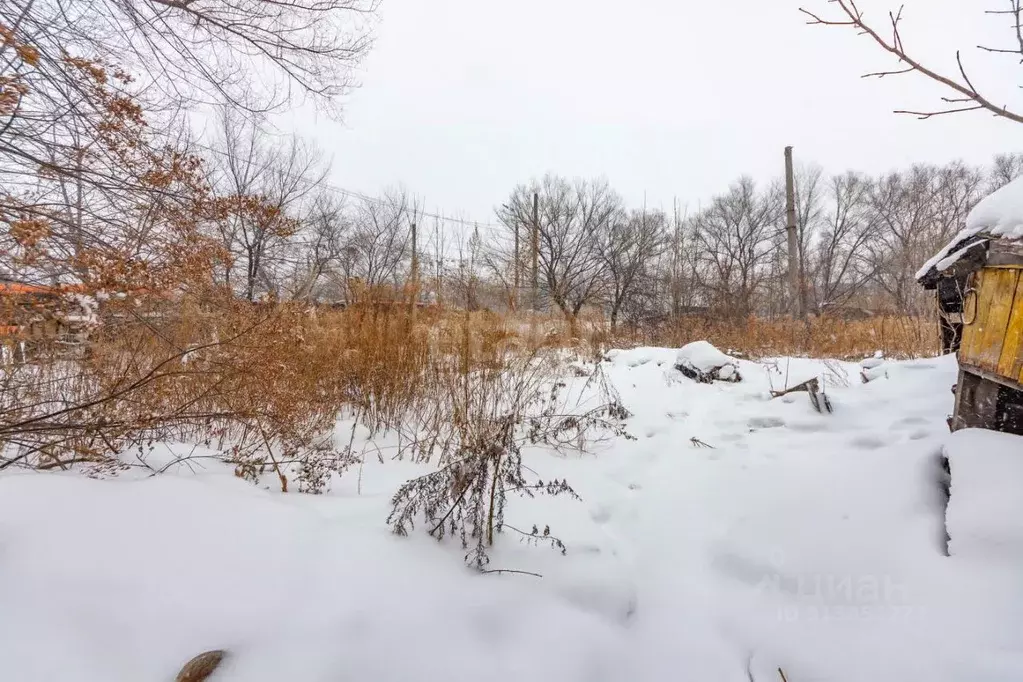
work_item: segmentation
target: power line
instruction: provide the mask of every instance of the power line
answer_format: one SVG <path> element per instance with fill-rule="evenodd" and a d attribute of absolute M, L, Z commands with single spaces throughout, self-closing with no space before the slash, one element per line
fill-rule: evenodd
<path fill-rule="evenodd" d="M 507 229 L 502 225 L 486 222 L 455 218 L 439 213 L 422 210 L 415 210 L 415 215 L 419 217 L 432 218 L 447 223 L 460 225 L 504 236 Z M 347 189 L 326 181 L 314 181 L 304 177 L 297 180 L 308 187 L 325 189 L 347 198 L 352 198 L 382 206 L 388 206 L 389 202 L 384 199 L 353 190 Z M 193 146 L 222 157 L 230 158 L 226 152 L 204 144 L 193 142 Z"/>

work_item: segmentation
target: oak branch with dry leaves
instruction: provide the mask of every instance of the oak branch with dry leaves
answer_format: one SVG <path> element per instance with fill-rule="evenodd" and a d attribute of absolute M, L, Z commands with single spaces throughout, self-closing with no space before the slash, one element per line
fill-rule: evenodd
<path fill-rule="evenodd" d="M 999 117 L 1023 124 L 1023 115 L 996 101 L 993 95 L 981 92 L 974 84 L 964 63 L 961 50 L 956 51 L 957 74 L 943 73 L 925 64 L 905 46 L 901 33 L 904 7 L 888 12 L 887 22 L 871 23 L 854 0 L 829 0 L 837 9 L 834 17 L 825 17 L 803 8 L 799 10 L 809 18 L 807 23 L 811 25 L 849 27 L 873 40 L 879 47 L 898 58 L 903 68 L 882 71 L 865 74 L 865 78 L 918 73 L 944 86 L 950 92 L 942 98 L 943 106 L 932 110 L 896 110 L 895 113 L 912 115 L 925 119 L 943 115 L 985 110 Z M 1023 64 L 1023 28 L 1020 21 L 1023 16 L 1023 0 L 1002 0 L 1007 8 L 988 10 L 984 14 L 1008 17 L 1013 31 L 1013 43 L 1007 48 L 977 45 L 981 51 L 1018 57 Z"/>

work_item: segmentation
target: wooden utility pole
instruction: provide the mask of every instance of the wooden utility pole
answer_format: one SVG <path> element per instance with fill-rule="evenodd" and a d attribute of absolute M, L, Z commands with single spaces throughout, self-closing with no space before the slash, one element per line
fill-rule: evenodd
<path fill-rule="evenodd" d="M 802 320 L 805 316 L 800 284 L 799 245 L 797 230 L 795 199 L 795 190 L 792 147 L 788 145 L 785 149 L 786 212 L 786 225 L 788 241 L 788 252 L 789 284 L 792 303 L 792 312 Z"/>
<path fill-rule="evenodd" d="M 538 257 L 539 235 L 539 200 L 538 193 L 534 192 L 533 199 L 533 204 L 532 246 L 532 281 L 531 304 L 534 314 L 537 310 L 538 304 Z"/>
<path fill-rule="evenodd" d="M 443 305 L 443 284 L 445 247 L 446 243 L 444 239 L 443 226 L 437 218 L 435 218 L 435 245 L 436 255 L 435 259 L 436 263 L 435 294 L 435 303 L 438 307 Z"/>
<path fill-rule="evenodd" d="M 419 269 L 417 224 L 413 221 L 411 224 L 411 238 L 412 246 L 411 269 L 411 282 L 412 286 L 411 299 L 411 315 L 414 322 L 418 300 L 419 286 Z"/>
<path fill-rule="evenodd" d="M 516 219 L 514 229 L 514 279 L 512 297 L 512 310 L 515 311 L 518 307 L 520 287 L 520 266 L 521 262 L 520 255 L 520 229 L 519 222 Z"/>

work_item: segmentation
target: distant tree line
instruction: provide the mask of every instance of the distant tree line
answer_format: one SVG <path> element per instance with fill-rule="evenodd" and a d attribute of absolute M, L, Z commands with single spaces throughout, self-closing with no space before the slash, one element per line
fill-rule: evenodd
<path fill-rule="evenodd" d="M 612 323 L 661 319 L 697 311 L 731 317 L 786 315 L 793 310 L 788 274 L 783 182 L 759 183 L 744 176 L 695 211 L 630 208 L 604 181 L 573 181 L 550 176 L 516 188 L 498 213 L 503 226 L 520 232 L 519 272 L 528 272 L 529 243 L 521 237 L 533 229 L 533 195 L 537 196 L 538 278 L 543 303 L 572 318 L 588 305 L 605 310 Z M 998 155 L 989 167 L 975 167 L 957 161 L 943 166 L 920 165 L 874 177 L 854 172 L 828 176 L 817 166 L 797 172 L 796 198 L 801 294 L 811 315 L 849 306 L 896 314 L 917 315 L 929 313 L 933 304 L 916 284 L 914 275 L 921 264 L 961 229 L 969 210 L 982 198 L 1023 172 L 1023 154 Z M 506 283 L 517 259 L 506 249 L 497 248 L 488 260 L 497 279 Z"/>
<path fill-rule="evenodd" d="M 407 290 L 412 276 L 411 224 L 418 223 L 418 296 L 472 309 L 529 309 L 532 305 L 532 242 L 535 225 L 538 307 L 573 319 L 586 310 L 602 310 L 612 325 L 659 321 L 695 313 L 734 318 L 787 315 L 794 309 L 789 284 L 782 181 L 759 183 L 744 176 L 697 209 L 630 207 L 607 181 L 546 176 L 516 187 L 496 211 L 498 226 L 449 226 L 424 216 L 422 205 L 407 190 L 395 189 L 380 197 L 344 197 L 325 182 L 326 170 L 297 138 L 280 142 L 247 123 L 236 131 L 229 122 L 212 160 L 214 184 L 228 194 L 263 196 L 280 209 L 279 223 L 261 222 L 241 213 L 217 224 L 215 235 L 234 256 L 221 276 L 242 296 L 350 303 L 369 290 Z M 934 304 L 913 277 L 922 263 L 955 235 L 978 200 L 1023 173 L 1023 154 L 1005 154 L 983 168 L 956 161 L 945 165 L 919 165 L 873 177 L 852 171 L 830 176 L 817 166 L 797 170 L 796 198 L 801 294 L 808 314 L 851 309 L 903 315 L 930 315 Z"/>
<path fill-rule="evenodd" d="M 661 321 L 694 313 L 734 318 L 788 315 L 793 309 L 788 274 L 783 181 L 760 182 L 743 176 L 698 208 L 631 206 L 604 180 L 546 176 L 516 187 L 496 211 L 498 226 L 449 226 L 424 215 L 421 202 L 403 188 L 378 197 L 345 197 L 325 181 L 327 170 L 301 140 L 271 138 L 254 125 L 225 119 L 220 140 L 209 156 L 213 186 L 230 196 L 259 196 L 279 211 L 273 219 L 240 211 L 215 224 L 215 236 L 233 256 L 221 276 L 240 296 L 350 303 L 369 290 L 407 291 L 412 279 L 412 223 L 418 223 L 418 296 L 467 308 L 526 309 L 532 307 L 532 244 L 535 226 L 538 307 L 573 319 L 586 310 L 602 310 L 612 325 Z M 801 294 L 810 315 L 851 308 L 901 315 L 930 315 L 934 304 L 913 277 L 922 263 L 955 235 L 978 200 L 1023 173 L 1023 154 L 1005 154 L 984 168 L 954 161 L 945 165 L 918 165 L 874 177 L 851 171 L 830 176 L 816 166 L 797 170 L 796 199 Z"/>

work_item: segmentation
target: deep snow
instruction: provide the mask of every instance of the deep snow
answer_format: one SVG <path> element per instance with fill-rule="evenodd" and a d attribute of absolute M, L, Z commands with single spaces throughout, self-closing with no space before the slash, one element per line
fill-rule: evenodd
<path fill-rule="evenodd" d="M 633 415 L 627 427 L 638 440 L 601 443 L 593 452 L 561 455 L 529 450 L 526 462 L 546 478 L 565 477 L 583 499 L 512 500 L 507 521 L 519 528 L 547 524 L 568 546 L 567 556 L 502 536 L 490 567 L 541 573 L 478 575 L 463 566 L 461 548 L 416 534 L 404 539 L 391 535 L 383 522 L 396 485 L 423 470 L 406 463 L 368 458 L 359 495 L 353 471 L 324 496 L 283 495 L 254 488 L 214 465 L 194 472 L 182 465 L 155 479 L 133 475 L 107 482 L 57 474 L 0 475 L 0 654 L 5 680 L 103 682 L 170 680 L 185 661 L 202 650 L 227 647 L 233 655 L 214 679 L 225 682 L 446 680 L 595 682 L 687 680 L 735 682 L 778 680 L 781 667 L 790 681 L 938 682 L 1023 679 L 1023 587 L 1011 524 L 984 525 L 1004 511 L 996 503 L 970 508 L 979 474 L 953 483 L 952 501 L 965 535 L 1000 534 L 998 543 L 965 541 L 946 557 L 941 451 L 946 440 L 970 458 L 970 435 L 950 439 L 945 423 L 956 373 L 955 358 L 883 363 L 863 385 L 858 364 L 796 359 L 740 364 L 743 383 L 696 384 L 673 370 L 676 350 L 645 348 L 611 353 L 605 368 Z M 836 412 L 818 415 L 803 392 L 771 400 L 768 391 L 820 375 Z M 1009 473 L 1003 469 L 1006 496 L 1011 497 Z"/>
<path fill-rule="evenodd" d="M 951 480 L 950 501 L 945 521 L 950 535 L 949 552 L 957 556 L 974 557 L 979 556 L 989 559 L 1004 559 L 1018 568 L 1023 564 L 1023 495 L 1019 489 L 1023 478 L 1023 438 L 1008 434 L 976 429 L 968 429 L 957 432 L 948 438 L 944 448 L 952 473 Z"/>

